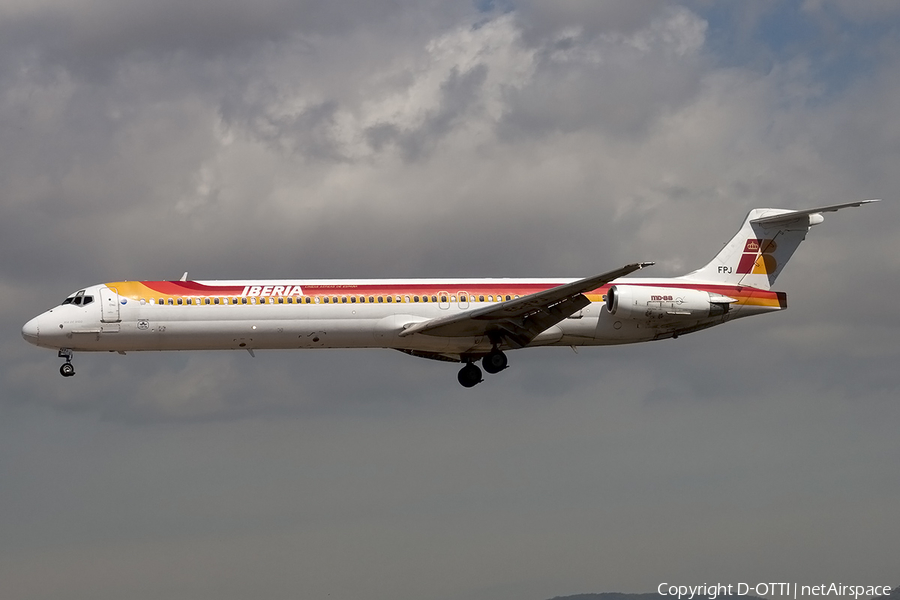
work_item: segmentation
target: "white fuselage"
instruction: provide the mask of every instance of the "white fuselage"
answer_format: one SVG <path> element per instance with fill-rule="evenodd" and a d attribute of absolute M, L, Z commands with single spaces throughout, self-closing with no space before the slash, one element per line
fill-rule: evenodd
<path fill-rule="evenodd" d="M 78 293 L 93 300 L 83 306 L 70 303 L 58 306 L 34 318 L 23 329 L 23 335 L 35 345 L 78 351 L 144 351 L 232 349 L 391 348 L 427 353 L 461 355 L 490 352 L 493 343 L 485 336 L 453 337 L 419 334 L 403 337 L 399 335 L 409 325 L 493 304 L 567 283 L 573 280 L 543 280 L 481 279 L 475 280 L 283 281 L 247 281 L 185 282 L 203 287 L 202 293 L 175 293 L 150 289 L 154 283 L 159 289 L 178 282 L 126 282 L 93 286 Z M 592 303 L 538 335 L 529 345 L 586 346 L 630 343 L 665 338 L 722 323 L 735 318 L 778 309 L 770 303 L 752 303 L 753 293 L 771 296 L 775 293 L 736 286 L 686 284 L 673 279 L 655 280 L 634 278 L 619 281 L 630 286 L 674 286 L 685 288 L 714 288 L 739 299 L 726 315 L 698 318 L 687 314 L 670 317 L 618 318 L 609 312 L 603 301 L 608 285 L 587 294 Z"/>

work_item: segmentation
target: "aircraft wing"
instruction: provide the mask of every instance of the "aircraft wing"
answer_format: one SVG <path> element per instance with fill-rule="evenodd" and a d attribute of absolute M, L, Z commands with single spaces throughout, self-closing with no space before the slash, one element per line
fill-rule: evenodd
<path fill-rule="evenodd" d="M 402 337 L 417 334 L 451 337 L 465 337 L 487 335 L 503 339 L 516 347 L 523 347 L 532 341 L 538 334 L 587 306 L 590 302 L 583 294 L 633 272 L 654 264 L 653 262 L 642 262 L 627 265 L 619 269 L 504 302 L 439 318 L 412 324 L 398 334 Z"/>

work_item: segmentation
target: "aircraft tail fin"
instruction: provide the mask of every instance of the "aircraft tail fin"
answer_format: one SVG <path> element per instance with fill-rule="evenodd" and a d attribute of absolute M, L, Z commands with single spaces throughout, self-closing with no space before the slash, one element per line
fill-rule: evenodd
<path fill-rule="evenodd" d="M 705 266 L 680 278 L 687 280 L 742 285 L 768 290 L 772 285 L 811 227 L 824 221 L 822 213 L 835 211 L 845 208 L 859 206 L 880 200 L 863 200 L 804 210 L 757 208 L 750 211 L 738 233 L 725 246 L 712 261 Z"/>

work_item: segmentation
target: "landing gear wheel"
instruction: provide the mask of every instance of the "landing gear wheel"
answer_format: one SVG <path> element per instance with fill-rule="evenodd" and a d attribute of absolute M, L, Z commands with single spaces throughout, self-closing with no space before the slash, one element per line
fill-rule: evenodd
<path fill-rule="evenodd" d="M 458 380 L 461 385 L 467 388 L 470 388 L 483 381 L 481 369 L 480 369 L 475 365 L 471 363 L 467 363 L 458 373 Z"/>
<path fill-rule="evenodd" d="M 505 354 L 501 351 L 497 350 L 483 357 L 482 361 L 482 365 L 485 371 L 490 374 L 495 374 L 507 368 L 508 364 L 508 360 Z"/>
<path fill-rule="evenodd" d="M 66 348 L 61 348 L 58 353 L 58 357 L 65 359 L 65 363 L 60 368 L 60 372 L 63 377 L 70 377 L 75 374 L 75 370 L 72 364 L 73 350 Z"/>

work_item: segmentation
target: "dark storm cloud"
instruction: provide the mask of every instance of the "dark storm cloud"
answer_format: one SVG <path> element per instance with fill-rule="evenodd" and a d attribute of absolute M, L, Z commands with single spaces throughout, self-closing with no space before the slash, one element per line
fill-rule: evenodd
<path fill-rule="evenodd" d="M 128 61 L 155 60 L 185 54 L 208 59 L 225 56 L 240 60 L 240 55 L 266 44 L 277 44 L 295 36 L 332 36 L 344 34 L 363 25 L 377 28 L 381 22 L 396 18 L 405 11 L 417 13 L 426 7 L 419 3 L 356 3 L 289 2 L 282 0 L 263 0 L 252 4 L 203 0 L 188 2 L 118 2 L 101 0 L 83 5 L 37 5 L 32 9 L 11 10 L 0 27 L 0 34 L 7 49 L 29 49 L 42 63 L 61 66 L 78 75 L 93 80 L 108 80 L 117 68 Z"/>
<path fill-rule="evenodd" d="M 670 53 L 671 49 L 612 49 L 608 43 L 595 44 L 580 30 L 540 48 L 536 55 L 536 74 L 528 85 L 510 92 L 510 108 L 501 126 L 501 131 L 514 140 L 523 135 L 542 135 L 594 130 L 625 137 L 642 136 L 657 125 L 657 119 L 677 110 L 693 100 L 698 92 L 705 60 L 703 56 L 691 51 L 687 56 Z M 641 69 L 642 77 L 634 77 L 635 68 Z M 601 59 L 587 55 L 592 52 L 605 57 Z"/>
<path fill-rule="evenodd" d="M 338 109 L 338 103 L 334 100 L 328 100 L 307 107 L 295 114 L 267 114 L 267 106 L 239 106 L 225 98 L 220 113 L 225 124 L 230 127 L 237 127 L 242 129 L 281 152 L 295 153 L 318 160 L 337 161 L 344 159 L 337 142 L 332 135 L 335 115 Z"/>

